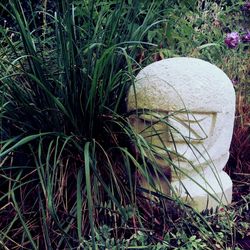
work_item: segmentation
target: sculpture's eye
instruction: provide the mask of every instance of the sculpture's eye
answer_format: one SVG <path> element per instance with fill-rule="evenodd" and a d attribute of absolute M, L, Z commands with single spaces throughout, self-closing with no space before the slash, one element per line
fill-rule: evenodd
<path fill-rule="evenodd" d="M 138 117 L 134 116 L 130 120 L 132 125 L 137 133 L 141 134 L 146 140 L 157 144 L 161 141 L 168 142 L 185 143 L 198 143 L 204 141 L 212 131 L 215 115 L 214 113 L 188 113 L 180 112 L 176 113 L 170 112 L 168 114 L 164 113 L 153 113 L 143 114 L 139 115 Z"/>
<path fill-rule="evenodd" d="M 176 113 L 178 114 L 170 115 L 169 118 L 169 125 L 170 123 L 169 131 L 171 135 L 170 137 L 170 141 L 181 142 L 185 142 L 198 143 L 203 141 L 208 138 L 208 136 L 212 133 L 214 124 L 215 114 L 213 113 Z"/>
<path fill-rule="evenodd" d="M 136 133 L 142 135 L 145 140 L 154 145 L 158 145 L 160 144 L 166 146 L 165 142 L 169 141 L 169 134 L 167 120 L 167 115 L 165 114 L 153 113 L 154 112 L 146 114 L 141 114 L 138 116 L 130 116 L 130 122 L 134 129 Z"/>

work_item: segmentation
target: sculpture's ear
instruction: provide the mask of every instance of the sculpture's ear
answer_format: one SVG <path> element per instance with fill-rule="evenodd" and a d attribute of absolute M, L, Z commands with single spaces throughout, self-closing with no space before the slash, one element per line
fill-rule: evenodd
<path fill-rule="evenodd" d="M 130 115 L 128 118 L 130 125 L 133 126 L 136 122 L 137 118 L 138 119 L 136 115 Z"/>

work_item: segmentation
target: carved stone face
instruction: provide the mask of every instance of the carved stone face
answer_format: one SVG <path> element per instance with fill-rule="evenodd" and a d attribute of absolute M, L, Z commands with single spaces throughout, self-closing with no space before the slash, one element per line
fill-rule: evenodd
<path fill-rule="evenodd" d="M 173 58 L 156 62 L 144 68 L 136 77 L 135 86 L 129 90 L 127 103 L 128 111 L 132 113 L 130 117 L 130 122 L 136 132 L 140 134 L 152 145 L 155 150 L 155 156 L 157 164 L 164 168 L 168 166 L 167 158 L 171 158 L 176 165 L 186 172 L 190 173 L 202 169 L 208 171 L 212 163 L 217 169 L 217 171 L 221 171 L 228 159 L 229 151 L 233 128 L 235 105 L 235 93 L 231 82 L 224 72 L 215 66 L 209 63 L 199 59 L 189 58 Z M 150 158 L 147 153 L 146 151 L 146 156 Z"/>

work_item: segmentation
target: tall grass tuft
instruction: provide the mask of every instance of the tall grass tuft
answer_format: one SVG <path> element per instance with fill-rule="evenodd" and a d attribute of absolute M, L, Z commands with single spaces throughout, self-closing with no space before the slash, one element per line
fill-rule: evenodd
<path fill-rule="evenodd" d="M 142 168 L 129 152 L 129 138 L 133 135 L 126 125 L 127 121 L 121 117 L 125 112 L 125 100 L 128 87 L 132 84 L 135 73 L 141 66 L 136 62 L 140 50 L 156 46 L 145 39 L 147 32 L 164 22 L 157 13 L 164 4 L 156 2 L 141 3 L 137 1 L 55 1 L 55 3 L 44 1 L 42 5 L 33 6 L 30 0 L 24 7 L 19 0 L 9 0 L 8 8 L 2 7 L 12 18 L 12 36 L 5 27 L 1 27 L 1 113 L 1 144 L 0 148 L 1 166 L 1 214 L 8 213 L 8 217 L 0 221 L 1 235 L 1 242 L 12 249 L 19 247 L 37 249 L 72 249 L 83 245 L 86 240 L 92 239 L 92 248 L 97 249 L 95 238 L 99 226 L 106 225 L 114 228 L 112 235 L 117 237 L 126 234 L 130 235 L 132 223 L 134 227 L 143 226 L 143 222 L 139 223 L 134 179 L 132 161 Z"/>

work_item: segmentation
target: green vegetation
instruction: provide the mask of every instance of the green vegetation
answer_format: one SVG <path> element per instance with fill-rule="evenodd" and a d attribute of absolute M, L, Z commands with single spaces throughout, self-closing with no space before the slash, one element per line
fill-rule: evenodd
<path fill-rule="evenodd" d="M 243 1 L 183 1 L 93 0 L 41 1 L 37 3 L 30 1 L 9 0 L 1 4 L 2 19 L 0 29 L 0 108 L 1 112 L 0 143 L 0 246 L 4 249 L 192 249 L 244 249 L 244 238 L 249 237 L 250 224 L 249 209 L 249 178 L 250 164 L 248 151 L 250 147 L 249 128 L 249 43 L 240 43 L 235 49 L 229 49 L 224 43 L 225 33 L 235 31 L 243 34 L 248 28 L 249 16 L 246 9 L 242 12 Z M 238 110 L 231 158 L 226 169 L 235 180 L 235 193 L 233 206 L 199 214 L 179 200 L 155 192 L 158 202 L 147 199 L 138 185 L 137 175 L 149 177 L 149 164 L 142 154 L 144 149 L 154 151 L 141 136 L 134 133 L 128 122 L 126 110 L 126 94 L 139 70 L 153 61 L 176 56 L 191 56 L 208 60 L 224 70 L 235 83 L 238 96 Z M 162 174 L 158 166 L 152 166 L 155 172 Z M 141 157 L 135 152 L 133 144 L 139 149 Z M 244 146 L 236 146 L 244 141 Z"/>

